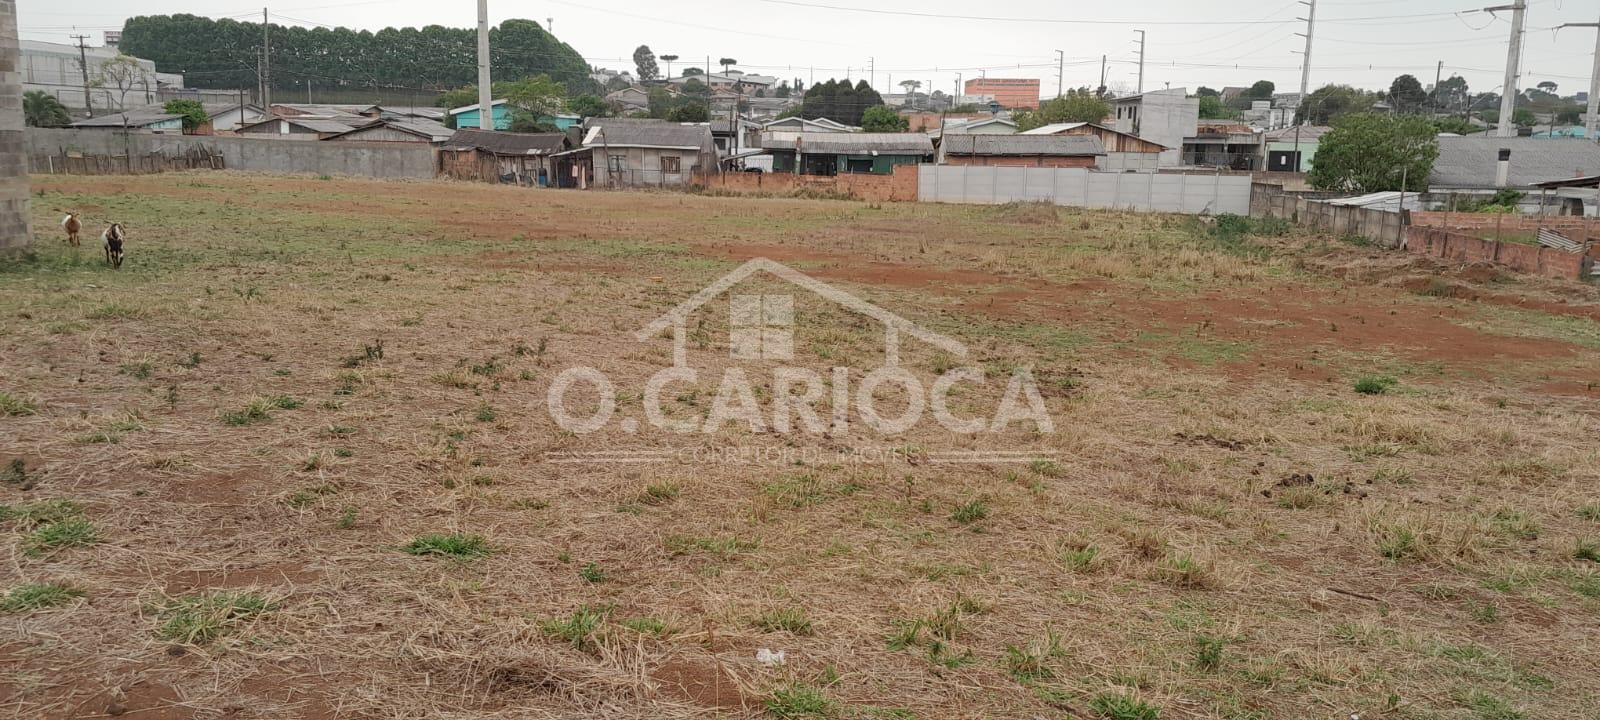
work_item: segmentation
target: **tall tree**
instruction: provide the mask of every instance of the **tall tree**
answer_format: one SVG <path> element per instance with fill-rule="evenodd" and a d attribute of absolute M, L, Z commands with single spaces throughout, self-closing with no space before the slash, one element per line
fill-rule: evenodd
<path fill-rule="evenodd" d="M 1412 114 L 1406 115 L 1359 113 L 1343 115 L 1334 121 L 1333 129 L 1320 138 L 1314 166 L 1307 179 L 1318 190 L 1358 193 L 1403 190 L 1421 192 L 1428 187 L 1428 178 L 1438 154 L 1435 126 L 1428 117 Z"/>
<path fill-rule="evenodd" d="M 718 64 L 722 66 L 724 71 L 725 76 L 731 66 L 737 64 L 737 60 L 729 57 L 724 57 L 719 59 Z"/>
<path fill-rule="evenodd" d="M 279 89 L 293 89 L 307 76 L 353 89 L 416 88 L 449 88 L 475 82 L 476 30 L 432 25 L 421 28 L 387 28 L 375 32 L 338 28 L 272 25 L 271 30 L 273 85 Z M 132 17 L 124 23 L 121 51 L 155 62 L 158 67 L 180 68 L 216 87 L 251 88 L 258 82 L 255 71 L 262 35 L 260 24 L 179 14 Z M 598 91 L 588 63 L 571 47 L 555 38 L 538 21 L 510 18 L 489 31 L 497 78 L 516 79 L 546 74 L 573 93 Z"/>
<path fill-rule="evenodd" d="M 1412 112 L 1420 110 L 1427 95 L 1420 82 L 1416 77 L 1410 74 L 1402 74 L 1394 79 L 1389 89 L 1390 101 L 1400 112 Z"/>
<path fill-rule="evenodd" d="M 167 101 L 162 108 L 166 113 L 182 116 L 183 130 L 187 133 L 191 133 L 197 128 L 210 121 L 210 116 L 199 101 L 190 99 L 175 99 Z"/>
<path fill-rule="evenodd" d="M 1097 123 L 1103 122 L 1110 113 L 1110 105 L 1085 86 L 1067 91 L 1065 95 L 1042 102 L 1038 111 L 1016 111 L 1013 116 L 1020 130 L 1028 130 L 1054 123 L 1082 122 Z"/>
<path fill-rule="evenodd" d="M 1208 97 L 1220 97 L 1220 92 L 1212 88 L 1204 86 L 1200 86 L 1196 91 L 1196 96 L 1201 98 Z"/>
<path fill-rule="evenodd" d="M 647 45 L 639 45 L 632 54 L 638 77 L 643 81 L 658 79 L 659 73 L 659 68 L 656 61 L 656 57 Z"/>
<path fill-rule="evenodd" d="M 659 59 L 667 64 L 667 68 L 665 77 L 669 78 L 672 77 L 671 70 L 671 63 L 679 59 L 680 56 L 675 54 L 668 54 L 659 56 Z"/>
<path fill-rule="evenodd" d="M 1259 80 L 1252 84 L 1242 95 L 1252 99 L 1270 99 L 1273 95 L 1275 91 L 1275 83 L 1267 80 Z"/>
<path fill-rule="evenodd" d="M 909 128 L 909 119 L 899 114 L 889 107 L 880 105 L 867 108 L 863 114 L 861 125 L 863 130 L 867 132 L 883 132 L 887 133 L 906 132 Z"/>
<path fill-rule="evenodd" d="M 1230 119 L 1238 117 L 1238 112 L 1227 106 L 1217 95 L 1199 96 L 1199 118 L 1204 119 Z"/>
<path fill-rule="evenodd" d="M 147 88 L 151 80 L 137 59 L 128 55 L 119 54 L 100 63 L 97 73 L 103 84 L 107 84 L 118 92 L 117 108 L 126 109 L 126 96 L 131 89 L 142 84 Z"/>
<path fill-rule="evenodd" d="M 1373 93 L 1344 85 L 1329 85 L 1318 89 L 1302 100 L 1297 109 L 1296 120 L 1316 125 L 1328 125 L 1335 119 L 1346 114 L 1368 112 L 1377 98 Z"/>
<path fill-rule="evenodd" d="M 1469 98 L 1469 88 L 1465 79 L 1458 75 L 1452 75 L 1447 79 L 1440 81 L 1430 95 L 1431 104 L 1435 110 L 1448 111 L 1455 111 L 1465 108 Z"/>
<path fill-rule="evenodd" d="M 866 109 L 883 104 L 882 97 L 863 80 L 853 86 L 848 80 L 835 80 L 831 79 L 822 83 L 814 84 L 807 88 L 798 115 L 807 119 L 828 118 L 849 125 L 860 125 Z"/>

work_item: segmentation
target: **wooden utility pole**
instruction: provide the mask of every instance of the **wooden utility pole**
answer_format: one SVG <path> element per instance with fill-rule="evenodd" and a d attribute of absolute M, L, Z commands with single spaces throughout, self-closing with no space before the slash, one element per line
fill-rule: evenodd
<path fill-rule="evenodd" d="M 25 117 L 20 100 L 22 96 L 21 57 L 15 0 L 0 0 L 0 95 L 9 101 L 0 104 L 0 254 L 19 251 L 31 243 L 28 206 L 30 197 L 25 136 Z"/>
<path fill-rule="evenodd" d="M 93 113 L 91 93 L 91 87 L 87 65 L 85 41 L 87 37 L 86 35 L 76 35 L 70 36 L 78 41 L 77 47 L 80 51 L 80 67 L 82 74 L 83 89 L 85 97 L 84 101 L 88 117 L 93 117 Z"/>

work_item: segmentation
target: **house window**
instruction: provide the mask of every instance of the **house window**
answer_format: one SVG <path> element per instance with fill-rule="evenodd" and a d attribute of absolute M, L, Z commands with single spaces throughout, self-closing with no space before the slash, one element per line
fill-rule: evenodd
<path fill-rule="evenodd" d="M 680 173 L 680 157 L 660 157 L 660 168 L 663 173 Z"/>
<path fill-rule="evenodd" d="M 793 295 L 736 295 L 731 298 L 730 313 L 730 347 L 732 358 L 743 360 L 791 360 L 793 356 Z"/>
<path fill-rule="evenodd" d="M 612 155 L 608 157 L 608 167 L 611 172 L 621 172 L 626 171 L 626 155 Z"/>

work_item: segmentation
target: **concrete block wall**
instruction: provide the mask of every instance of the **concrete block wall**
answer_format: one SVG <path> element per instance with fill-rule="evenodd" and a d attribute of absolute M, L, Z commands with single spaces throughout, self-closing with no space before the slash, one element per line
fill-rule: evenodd
<path fill-rule="evenodd" d="M 698 182 L 704 186 L 744 194 L 788 195 L 807 190 L 836 193 L 869 202 L 908 202 L 918 200 L 918 166 L 911 165 L 896 166 L 893 173 L 884 175 L 860 173 L 825 176 L 796 175 L 788 173 L 749 173 L 731 172 L 703 177 Z"/>
<path fill-rule="evenodd" d="M 1508 234 L 1525 234 L 1534 232 L 1541 228 L 1548 228 L 1578 239 L 1594 237 L 1596 223 L 1594 217 L 1564 216 L 1546 216 L 1496 213 L 1470 213 L 1429 211 L 1411 213 L 1412 225 L 1469 231 L 1479 234 L 1497 231 Z"/>
<path fill-rule="evenodd" d="M 437 173 L 435 150 L 428 144 L 343 142 L 337 143 L 288 141 L 278 139 L 143 133 L 106 129 L 56 129 L 28 128 L 25 135 L 28 152 L 34 154 L 58 154 L 65 150 L 97 155 L 137 155 L 155 152 L 181 154 L 199 146 L 224 157 L 227 168 L 248 171 L 358 176 L 362 177 L 432 179 Z"/>
<path fill-rule="evenodd" d="M 921 201 L 978 204 L 999 204 L 1011 202 L 1048 202 L 1065 206 L 1126 209 L 1155 212 L 1246 214 L 1250 203 L 1250 178 L 1246 175 L 1167 173 L 1102 173 L 1079 168 L 1033 168 L 919 165 L 918 197 Z"/>
<path fill-rule="evenodd" d="M 1283 219 L 1305 227 L 1321 230 L 1340 236 L 1357 236 L 1382 247 L 1395 248 L 1400 247 L 1405 222 L 1399 213 L 1363 208 L 1338 206 L 1282 192 L 1279 186 L 1262 183 L 1252 185 L 1249 215 L 1258 218 L 1269 217 Z"/>
<path fill-rule="evenodd" d="M 1564 279 L 1578 279 L 1583 277 L 1592 260 L 1583 253 L 1571 253 L 1538 246 L 1494 241 L 1437 228 L 1411 226 L 1406 229 L 1405 249 L 1410 252 L 1465 263 L 1484 262 L 1498 264 L 1517 271 Z"/>

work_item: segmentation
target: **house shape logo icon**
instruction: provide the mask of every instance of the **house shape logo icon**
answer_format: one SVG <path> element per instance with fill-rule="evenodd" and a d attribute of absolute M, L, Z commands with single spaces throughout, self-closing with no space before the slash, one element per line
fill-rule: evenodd
<path fill-rule="evenodd" d="M 966 358 L 968 351 L 965 345 L 947 336 L 926 329 L 894 313 L 770 259 L 756 257 L 726 274 L 639 330 L 635 339 L 645 341 L 658 336 L 670 326 L 673 334 L 673 367 L 687 367 L 688 319 L 700 308 L 761 271 L 768 273 L 852 311 L 873 318 L 883 326 L 885 367 L 899 367 L 900 341 L 903 336 L 910 336 L 959 358 Z M 767 294 L 763 295 L 732 295 L 730 301 L 730 349 L 733 358 L 740 360 L 791 360 L 793 356 L 794 303 L 791 295 Z"/>

